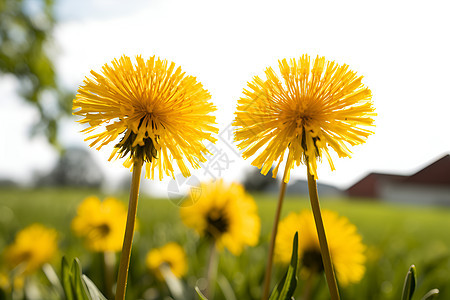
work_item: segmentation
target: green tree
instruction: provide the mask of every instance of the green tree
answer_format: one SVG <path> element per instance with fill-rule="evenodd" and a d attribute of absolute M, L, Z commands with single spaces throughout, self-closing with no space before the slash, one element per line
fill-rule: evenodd
<path fill-rule="evenodd" d="M 31 134 L 45 134 L 51 144 L 58 146 L 57 137 L 58 121 L 63 117 L 69 114 L 71 110 L 71 100 L 72 94 L 62 89 L 57 80 L 52 59 L 55 55 L 55 48 L 51 37 L 55 23 L 54 10 L 54 2 L 50 0 L 33 0 L 29 1 L 17 0 L 0 0 L 0 74 L 11 74 L 17 78 L 20 84 L 19 92 L 22 98 L 37 108 L 40 114 L 40 119 L 31 130 Z"/>

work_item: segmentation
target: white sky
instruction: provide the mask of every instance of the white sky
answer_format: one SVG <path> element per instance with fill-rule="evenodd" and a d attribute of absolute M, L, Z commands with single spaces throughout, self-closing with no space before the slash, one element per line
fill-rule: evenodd
<path fill-rule="evenodd" d="M 154 54 L 173 61 L 189 74 L 194 75 L 212 93 L 212 100 L 218 108 L 217 117 L 220 129 L 224 129 L 233 119 L 236 102 L 248 82 L 255 75 L 262 74 L 267 66 L 277 66 L 277 59 L 297 57 L 306 52 L 313 57 L 318 54 L 341 64 L 345 63 L 364 77 L 363 82 L 371 89 L 377 113 L 375 133 L 365 144 L 351 148 L 354 154 L 352 159 L 335 159 L 336 172 L 330 172 L 327 163 L 319 165 L 319 181 L 346 188 L 370 171 L 391 172 L 406 174 L 413 172 L 450 151 L 449 131 L 450 127 L 450 95 L 448 91 L 450 84 L 450 46 L 448 42 L 450 23 L 448 1 L 367 1 L 188 1 L 100 0 L 92 1 L 60 0 L 58 11 L 60 20 L 55 32 L 55 41 L 60 51 L 56 60 L 59 75 L 65 86 L 75 90 L 92 68 L 99 71 L 102 65 L 123 54 L 150 56 Z M 0 176 L 29 181 L 33 170 L 44 171 L 50 169 L 56 158 L 54 151 L 41 139 L 29 140 L 26 133 L 37 113 L 14 96 L 14 80 L 1 76 L 0 89 L 1 108 L 0 113 L 1 139 L 7 142 L 7 147 L 0 147 Z M 251 160 L 243 161 L 224 142 L 217 144 L 233 162 L 220 174 L 230 180 L 236 178 L 243 167 L 250 165 Z M 128 175 L 119 162 L 106 162 L 110 152 L 90 150 L 110 179 Z M 65 144 L 87 147 L 79 133 L 80 127 L 71 119 L 64 123 L 61 137 Z M 300 167 L 293 172 L 294 177 L 304 178 L 305 169 Z M 202 169 L 193 174 L 204 179 L 209 179 Z M 159 184 L 153 183 L 159 190 L 167 187 L 167 180 Z"/>

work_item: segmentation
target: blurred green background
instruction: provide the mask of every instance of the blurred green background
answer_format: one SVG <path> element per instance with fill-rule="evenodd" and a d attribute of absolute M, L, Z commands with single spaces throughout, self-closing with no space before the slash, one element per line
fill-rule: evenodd
<path fill-rule="evenodd" d="M 343 216 L 347 216 L 356 226 L 368 248 L 366 254 L 368 258 L 366 274 L 361 282 L 341 289 L 342 299 L 399 299 L 405 275 L 410 265 L 415 263 L 418 273 L 418 286 L 414 299 L 420 299 L 429 289 L 438 288 L 441 292 L 440 299 L 450 298 L 450 286 L 448 280 L 450 276 L 450 236 L 447 231 L 450 226 L 450 210 L 429 207 L 397 206 L 390 204 L 340 198 L 322 198 L 322 207 L 336 211 Z M 91 253 L 84 249 L 81 241 L 70 232 L 70 221 L 75 215 L 77 206 L 86 196 L 96 195 L 103 199 L 105 195 L 94 189 L 27 189 L 1 188 L 0 193 L 0 249 L 12 242 L 15 232 L 35 221 L 57 229 L 60 235 L 60 256 L 79 257 L 83 266 L 83 271 L 102 288 L 101 260 L 98 254 Z M 163 295 L 168 295 L 167 287 L 150 276 L 144 265 L 145 255 L 152 247 L 159 247 L 170 241 L 178 242 L 183 246 L 187 254 L 189 267 L 188 275 L 183 279 L 192 294 L 185 297 L 194 297 L 193 288 L 206 273 L 208 245 L 182 224 L 179 217 L 179 208 L 167 199 L 157 199 L 141 196 L 138 210 L 139 230 L 135 237 L 128 293 L 129 299 L 165 299 Z M 219 272 L 221 280 L 228 282 L 237 299 L 256 299 L 260 296 L 265 267 L 268 241 L 276 203 L 275 197 L 262 194 L 254 194 L 262 221 L 262 230 L 259 246 L 247 248 L 241 256 L 235 257 L 225 250 L 220 256 Z M 288 196 L 283 209 L 283 217 L 289 212 L 309 208 L 308 198 Z M 313 299 L 327 299 L 328 293 L 324 277 L 316 285 Z M 277 265 L 273 278 L 281 278 L 285 268 Z M 216 299 L 226 299 L 221 287 L 217 287 Z M 296 296 L 299 300 L 304 282 L 300 281 Z M 115 195 L 126 203 L 127 193 Z M 54 268 L 59 269 L 59 257 L 53 263 Z"/>

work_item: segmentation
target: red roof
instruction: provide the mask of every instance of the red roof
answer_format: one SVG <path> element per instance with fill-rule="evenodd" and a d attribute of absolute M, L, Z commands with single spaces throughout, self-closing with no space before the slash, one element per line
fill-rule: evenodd
<path fill-rule="evenodd" d="M 371 173 L 347 189 L 347 194 L 354 197 L 379 198 L 379 186 L 386 182 L 402 181 L 406 176 L 388 174 L 378 173 Z"/>
<path fill-rule="evenodd" d="M 408 184 L 424 185 L 445 186 L 450 187 L 450 155 L 446 155 L 414 174 L 409 176 L 404 176 L 391 174 L 375 173 L 371 173 L 347 189 L 347 193 L 349 196 L 358 197 L 377 198 L 381 196 L 379 188 L 385 183 Z"/>
<path fill-rule="evenodd" d="M 443 185 L 450 186 L 450 155 L 446 155 L 418 172 L 412 175 L 405 179 L 405 182 L 409 183 L 413 183 L 435 185 Z"/>

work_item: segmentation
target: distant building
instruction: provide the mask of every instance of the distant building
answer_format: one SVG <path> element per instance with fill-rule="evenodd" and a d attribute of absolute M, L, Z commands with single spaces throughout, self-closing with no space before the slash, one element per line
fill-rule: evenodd
<path fill-rule="evenodd" d="M 431 205 L 443 205 L 450 206 L 450 155 L 446 155 L 414 174 L 409 176 L 405 176 L 392 174 L 371 173 L 346 190 L 347 196 L 354 197 L 366 198 L 375 200 L 380 199 L 394 202 Z"/>

